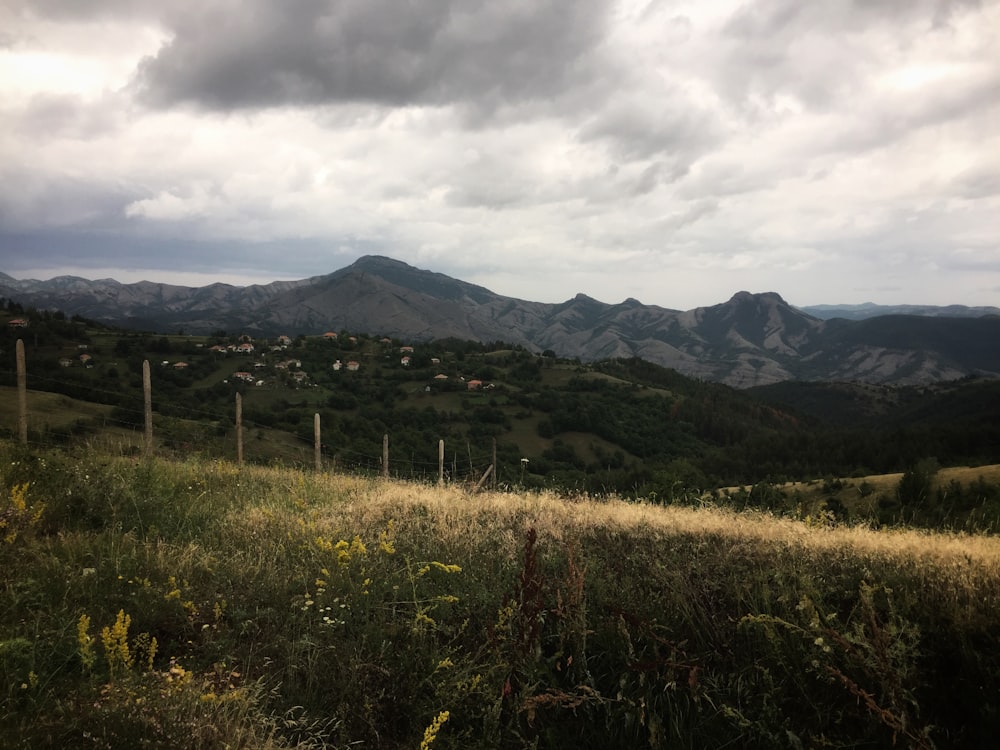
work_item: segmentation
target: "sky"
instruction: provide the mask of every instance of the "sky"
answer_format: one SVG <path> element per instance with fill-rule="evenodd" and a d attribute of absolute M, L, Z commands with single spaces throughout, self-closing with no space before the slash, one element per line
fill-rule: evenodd
<path fill-rule="evenodd" d="M 691 0 L 155 0 L 0 0 L 0 270 L 18 279 L 66 275 L 199 286 L 217 281 L 243 285 L 329 274 L 370 253 L 384 255 L 522 299 L 558 303 L 581 293 L 613 304 L 628 298 L 677 310 L 722 303 L 738 291 L 777 292 L 794 305 L 846 303 L 1000 305 L 1000 0 Z"/>

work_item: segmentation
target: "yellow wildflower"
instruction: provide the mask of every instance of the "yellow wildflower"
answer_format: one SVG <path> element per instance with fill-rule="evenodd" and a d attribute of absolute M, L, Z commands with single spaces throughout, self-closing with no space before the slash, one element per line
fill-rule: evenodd
<path fill-rule="evenodd" d="M 112 627 L 102 627 L 101 637 L 110 671 L 113 677 L 121 668 L 128 669 L 132 667 L 133 659 L 128 643 L 128 632 L 131 622 L 130 616 L 125 614 L 123 610 L 120 610 Z"/>
<path fill-rule="evenodd" d="M 448 711 L 441 711 L 425 730 L 423 739 L 420 746 L 420 750 L 428 750 L 436 738 L 443 724 L 448 720 L 450 715 Z"/>
<path fill-rule="evenodd" d="M 355 536 L 351 543 L 350 550 L 352 556 L 364 555 L 367 551 L 359 535 L 355 535 Z"/>
<path fill-rule="evenodd" d="M 379 533 L 379 546 L 381 551 L 387 555 L 391 555 L 395 553 L 394 540 L 394 523 L 392 519 L 390 519 L 387 524 L 386 530 Z"/>
<path fill-rule="evenodd" d="M 96 659 L 93 646 L 94 641 L 93 637 L 89 635 L 89 629 L 91 620 L 88 615 L 82 614 L 79 619 L 77 626 L 78 648 L 81 662 L 85 670 L 89 671 L 92 667 Z"/>

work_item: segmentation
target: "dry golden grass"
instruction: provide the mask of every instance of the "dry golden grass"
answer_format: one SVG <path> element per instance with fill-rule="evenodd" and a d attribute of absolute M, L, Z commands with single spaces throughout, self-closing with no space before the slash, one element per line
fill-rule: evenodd
<path fill-rule="evenodd" d="M 884 474 L 840 479 L 843 488 L 832 493 L 825 490 L 823 481 L 789 482 L 777 486 L 789 497 L 796 496 L 802 504 L 803 512 L 814 512 L 828 498 L 835 498 L 852 511 L 871 514 L 880 496 L 893 497 L 903 473 Z M 973 467 L 952 467 L 940 469 L 934 476 L 931 484 L 932 490 L 947 486 L 952 480 L 966 486 L 981 478 L 991 484 L 1000 484 L 1000 464 Z M 733 494 L 743 490 L 749 491 L 752 487 L 748 485 L 743 487 L 729 487 L 718 490 L 724 494 Z"/>
<path fill-rule="evenodd" d="M 437 488 L 413 484 L 332 477 L 328 482 L 348 491 L 348 506 L 336 509 L 337 515 L 345 514 L 362 528 L 377 529 L 394 518 L 401 534 L 407 534 L 406 524 L 417 522 L 430 527 L 444 554 L 459 554 L 489 534 L 496 555 L 512 561 L 521 555 L 527 528 L 535 528 L 540 539 L 556 545 L 596 533 L 657 540 L 666 551 L 672 547 L 671 540 L 703 542 L 719 550 L 719 558 L 750 556 L 761 565 L 801 567 L 818 572 L 843 565 L 861 570 L 871 568 L 876 581 L 889 571 L 897 571 L 909 597 L 929 596 L 954 622 L 978 622 L 1000 606 L 1000 537 L 974 534 L 903 529 L 882 530 L 859 526 L 810 525 L 801 521 L 755 512 L 737 512 L 716 507 L 659 506 L 616 499 L 564 498 L 551 493 L 484 493 L 473 495 L 458 487 Z"/>
<path fill-rule="evenodd" d="M 417 516 L 434 525 L 443 542 L 456 541 L 481 533 L 487 522 L 493 530 L 518 538 L 509 548 L 516 554 L 523 531 L 532 526 L 542 536 L 557 541 L 594 529 L 668 536 L 695 535 L 818 552 L 846 552 L 938 567 L 971 566 L 1000 573 L 1000 537 L 954 532 L 935 532 L 911 529 L 873 529 L 862 526 L 810 525 L 793 519 L 752 512 L 738 512 L 709 505 L 701 507 L 663 506 L 613 498 L 565 497 L 549 492 L 483 492 L 472 495 L 465 487 L 451 485 L 439 487 L 393 480 L 381 480 L 342 475 L 310 475 L 301 489 L 321 517 L 325 498 L 338 498 L 335 516 L 354 519 L 359 528 L 379 527 L 385 519 Z M 273 481 L 289 474 L 285 470 L 253 467 L 241 471 Z"/>

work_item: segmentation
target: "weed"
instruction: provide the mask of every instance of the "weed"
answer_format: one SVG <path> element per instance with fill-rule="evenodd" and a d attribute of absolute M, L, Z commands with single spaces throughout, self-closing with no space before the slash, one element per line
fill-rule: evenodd
<path fill-rule="evenodd" d="M 993 647 L 1000 622 L 1000 541 L 994 535 L 855 528 L 809 509 L 810 523 L 765 512 L 627 502 L 613 497 L 568 499 L 544 492 L 466 494 L 456 486 L 441 488 L 188 458 L 177 462 L 126 455 L 41 453 L 0 444 L 2 507 L 42 513 L 0 549 L 0 746 L 187 747 L 418 747 L 425 738 L 433 747 L 662 748 L 893 746 L 984 747 L 1000 730 L 1000 662 Z M 995 498 L 972 493 L 945 485 L 948 503 L 977 508 Z"/>
<path fill-rule="evenodd" d="M 46 504 L 29 502 L 27 498 L 29 483 L 25 482 L 10 487 L 6 497 L 0 505 L 0 535 L 4 544 L 13 545 L 19 537 L 32 534 L 39 525 Z"/>

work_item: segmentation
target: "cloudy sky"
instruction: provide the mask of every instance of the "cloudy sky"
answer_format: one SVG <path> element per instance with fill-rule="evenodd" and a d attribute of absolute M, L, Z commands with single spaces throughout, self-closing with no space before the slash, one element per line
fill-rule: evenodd
<path fill-rule="evenodd" d="M 679 310 L 726 301 L 735 291 L 777 291 L 794 304 L 861 302 L 1000 305 L 1000 0 L 691 0 L 148 0 L 0 0 L 0 270 L 21 279 L 66 274 L 199 285 L 218 280 L 240 285 L 326 274 L 366 254 L 386 255 L 524 299 L 558 303 L 581 291 L 608 303 L 629 297 Z"/>

